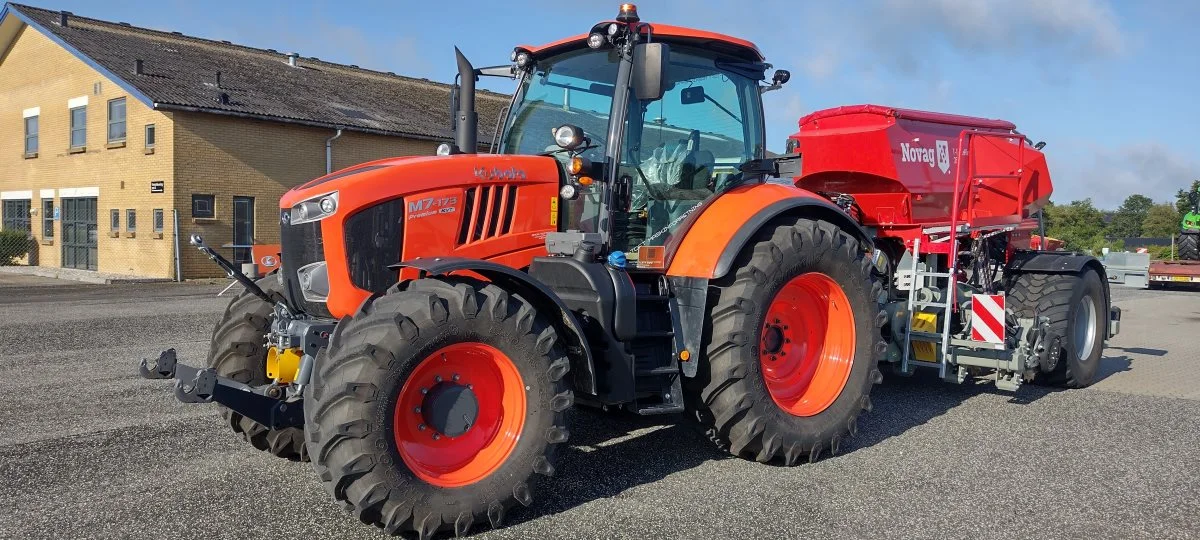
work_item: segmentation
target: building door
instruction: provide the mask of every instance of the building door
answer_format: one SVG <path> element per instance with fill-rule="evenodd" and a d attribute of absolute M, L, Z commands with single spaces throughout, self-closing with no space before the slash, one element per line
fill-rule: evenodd
<path fill-rule="evenodd" d="M 254 234 L 254 197 L 233 197 L 233 254 L 235 263 L 245 263 L 252 262 L 251 250 Z"/>
<path fill-rule="evenodd" d="M 89 270 L 97 270 L 97 198 L 63 198 L 61 202 L 62 256 L 62 267 Z"/>

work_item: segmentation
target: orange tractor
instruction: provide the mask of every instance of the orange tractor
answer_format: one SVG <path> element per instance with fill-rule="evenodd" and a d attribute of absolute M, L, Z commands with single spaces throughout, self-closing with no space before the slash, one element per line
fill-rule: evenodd
<path fill-rule="evenodd" d="M 789 465 L 836 452 L 866 409 L 882 363 L 903 374 L 927 364 L 949 379 L 990 376 L 1009 389 L 1031 378 L 1079 386 L 1091 381 L 1104 338 L 1116 330 L 1101 267 L 1090 258 L 1028 250 L 1030 217 L 1050 193 L 1040 154 L 1011 129 L 994 123 L 982 127 L 994 148 L 978 155 L 1027 155 L 1037 167 L 1009 169 L 1020 189 L 959 190 L 967 181 L 926 182 L 917 176 L 958 164 L 972 147 L 928 149 L 907 139 L 902 154 L 876 144 L 878 171 L 837 172 L 829 150 L 874 141 L 901 117 L 884 109 L 824 117 L 803 128 L 794 143 L 814 164 L 801 167 L 798 154 L 767 158 L 761 95 L 787 82 L 787 71 L 773 72 L 753 43 L 720 34 L 640 21 L 635 7 L 625 3 L 615 19 L 550 45 L 516 47 L 508 67 L 475 69 L 459 52 L 455 142 L 439 148 L 438 155 L 367 162 L 297 186 L 281 199 L 282 271 L 253 282 L 196 236 L 191 241 L 245 286 L 215 329 L 206 368 L 177 363 L 173 349 L 140 366 L 145 378 L 176 378 L 175 394 L 186 402 L 218 402 L 231 428 L 261 450 L 293 460 L 310 460 L 328 492 L 358 518 L 392 533 L 465 533 L 478 524 L 500 525 L 511 506 L 532 504 L 570 433 L 567 412 L 574 405 L 621 409 L 640 414 L 687 413 L 721 446 L 744 458 Z M 474 85 L 478 76 L 500 74 L 519 81 L 494 154 L 477 154 Z M 1013 292 L 994 339 L 972 339 L 974 300 L 991 302 L 1010 283 Z M 949 116 L 912 119 L 939 134 L 975 129 Z M 987 201 L 1009 201 L 1016 215 L 975 224 Z M 938 193 L 908 193 L 905 186 L 945 187 Z"/>

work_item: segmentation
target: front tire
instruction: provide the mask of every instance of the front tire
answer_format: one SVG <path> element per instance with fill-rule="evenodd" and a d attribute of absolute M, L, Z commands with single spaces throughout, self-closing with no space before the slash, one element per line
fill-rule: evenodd
<path fill-rule="evenodd" d="M 222 318 L 213 331 L 207 365 L 216 369 L 217 374 L 252 386 L 259 386 L 271 382 L 266 373 L 266 336 L 275 317 L 273 306 L 245 289 L 231 300 Z M 299 428 L 270 429 L 225 407 L 221 407 L 222 416 L 233 431 L 256 448 L 276 456 L 295 461 L 307 461 L 303 430 Z M 276 275 L 270 275 L 255 281 L 272 298 L 282 301 L 283 286 Z"/>
<path fill-rule="evenodd" d="M 506 511 L 516 504 L 530 505 L 540 479 L 553 474 L 557 447 L 566 440 L 565 411 L 574 400 L 565 380 L 570 364 L 548 319 L 524 299 L 493 284 L 458 278 L 419 279 L 364 303 L 357 314 L 339 323 L 328 348 L 320 356 L 306 395 L 305 416 L 312 462 L 327 490 L 363 522 L 375 525 L 392 534 L 414 532 L 424 539 L 444 530 L 464 535 L 475 524 L 487 522 L 498 528 Z"/>
<path fill-rule="evenodd" d="M 1183 260 L 1200 260 L 1200 233 L 1182 233 L 1179 238 L 1178 250 L 1179 258 Z"/>
<path fill-rule="evenodd" d="M 709 437 L 736 455 L 767 463 L 779 458 L 789 466 L 803 457 L 816 461 L 823 452 L 837 453 L 844 436 L 855 434 L 859 413 L 870 408 L 869 392 L 882 378 L 876 366 L 885 349 L 880 330 L 884 319 L 878 300 L 883 290 L 857 240 L 829 222 L 802 219 L 792 222 L 778 222 L 759 233 L 735 263 L 736 272 L 713 283 L 719 291 L 711 307 L 705 369 L 695 382 L 692 399 L 698 418 L 708 426 Z"/>

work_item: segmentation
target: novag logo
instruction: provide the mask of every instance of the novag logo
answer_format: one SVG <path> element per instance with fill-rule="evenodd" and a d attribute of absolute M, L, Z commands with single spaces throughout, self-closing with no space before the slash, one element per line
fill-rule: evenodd
<path fill-rule="evenodd" d="M 909 143 L 901 143 L 900 146 L 902 157 L 902 162 L 923 163 L 928 164 L 931 168 L 936 166 L 942 173 L 947 173 L 949 169 L 949 157 L 948 142 L 944 140 L 936 140 L 934 147 L 917 146 Z"/>

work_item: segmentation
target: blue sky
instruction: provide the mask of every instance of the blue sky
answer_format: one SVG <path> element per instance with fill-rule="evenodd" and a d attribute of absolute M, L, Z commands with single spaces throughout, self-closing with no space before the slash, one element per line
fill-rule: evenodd
<path fill-rule="evenodd" d="M 783 90 L 766 94 L 769 147 L 779 152 L 802 114 L 826 107 L 866 102 L 1007 119 L 1034 140 L 1044 140 L 1059 203 L 1090 196 L 1101 207 L 1114 208 L 1130 193 L 1143 193 L 1158 201 L 1173 200 L 1175 191 L 1200 175 L 1200 139 L 1196 135 L 1200 114 L 1200 30 L 1200 2 L 1185 0 L 863 0 L 840 2 L 753 0 L 664 0 L 637 2 L 643 19 L 716 31 L 754 40 L 775 67 L 792 70 L 793 78 Z M 78 0 L 30 0 L 41 7 L 256 46 L 447 82 L 454 76 L 452 46 L 458 45 L 477 66 L 505 63 L 514 44 L 541 43 L 586 31 L 594 23 L 614 16 L 619 2 L 566 0 L 425 2 L 369 0 L 208 3 L 173 0 L 102 2 Z M 489 87 L 509 92 L 511 82 Z"/>

